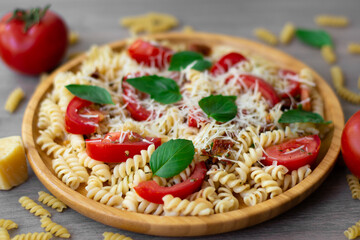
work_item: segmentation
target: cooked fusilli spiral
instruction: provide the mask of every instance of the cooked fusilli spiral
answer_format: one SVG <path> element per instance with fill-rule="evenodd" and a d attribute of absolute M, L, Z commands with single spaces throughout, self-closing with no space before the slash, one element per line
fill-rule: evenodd
<path fill-rule="evenodd" d="M 215 211 L 215 213 L 221 213 L 230 211 L 235 210 L 239 208 L 239 202 L 237 198 L 233 196 L 232 191 L 229 189 L 224 187 L 220 187 L 218 190 L 218 194 L 217 197 L 218 197 L 213 203 Z"/>
<path fill-rule="evenodd" d="M 88 192 L 86 196 L 91 199 L 95 199 L 94 200 L 106 205 L 113 206 L 117 208 L 119 208 L 121 203 L 122 203 L 123 199 L 120 195 L 115 195 L 111 193 L 106 189 L 98 187 L 92 187 L 88 186 L 84 188 L 88 191 L 86 192 Z"/>
<path fill-rule="evenodd" d="M 285 191 L 293 187 L 307 177 L 312 171 L 309 165 L 306 165 L 292 171 L 291 174 L 286 174 L 283 181 L 280 181 L 278 180 L 281 185 L 283 191 Z"/>
<path fill-rule="evenodd" d="M 57 210 L 58 212 L 62 212 L 67 206 L 61 201 L 55 197 L 43 191 L 39 191 L 38 194 L 39 196 L 38 201 L 43 203 L 52 208 Z"/>
<path fill-rule="evenodd" d="M 52 166 L 59 179 L 60 179 L 67 185 L 71 188 L 73 189 L 77 189 L 82 181 L 82 180 L 69 166 L 66 162 L 63 157 L 59 156 L 61 157 L 55 158 L 57 159 L 52 160 Z"/>
<path fill-rule="evenodd" d="M 265 188 L 266 192 L 269 193 L 270 193 L 270 198 L 272 198 L 282 193 L 282 189 L 279 186 L 277 182 L 272 179 L 271 175 L 267 173 L 262 169 L 258 167 L 253 167 L 249 170 L 251 171 L 250 177 L 257 183 L 260 183 L 263 188 Z"/>
<path fill-rule="evenodd" d="M 84 151 L 78 154 L 79 161 L 82 166 L 83 164 L 83 166 L 91 169 L 93 174 L 97 175 L 103 181 L 110 179 L 111 175 L 110 170 L 108 165 L 100 161 L 97 161 L 88 156 L 86 152 Z"/>
<path fill-rule="evenodd" d="M 175 198 L 171 195 L 167 195 L 163 197 L 165 215 L 177 216 L 181 215 L 182 216 L 186 216 L 190 215 L 193 216 L 197 216 L 210 215 L 214 213 L 213 207 L 212 203 L 202 198 L 199 198 L 194 201 L 190 201 L 185 199 L 183 200 L 177 197 Z"/>
<path fill-rule="evenodd" d="M 268 196 L 268 194 L 265 188 L 259 187 L 261 188 L 252 188 L 248 190 L 241 193 L 241 197 L 243 197 L 243 199 L 244 203 L 248 206 L 253 206 L 266 200 Z"/>
<path fill-rule="evenodd" d="M 65 238 L 70 238 L 70 235 L 67 229 L 64 227 L 54 222 L 48 217 L 42 217 L 40 221 L 41 223 L 41 227 L 45 229 L 45 231 L 49 232 L 52 234 L 53 234 L 58 237 Z"/>
<path fill-rule="evenodd" d="M 232 189 L 235 193 L 240 193 L 250 188 L 249 184 L 243 184 L 243 180 L 239 178 L 237 178 L 235 174 L 227 172 L 223 170 L 211 169 L 207 172 L 207 176 L 208 174 L 210 179 L 214 182 L 220 182 L 220 183 L 228 188 Z"/>
<path fill-rule="evenodd" d="M 48 211 L 41 206 L 34 202 L 33 200 L 26 196 L 22 196 L 19 200 L 19 202 L 22 206 L 23 207 L 28 210 L 36 216 L 49 216 L 50 218 L 51 214 Z"/>
<path fill-rule="evenodd" d="M 289 171 L 285 166 L 281 165 L 270 165 L 263 168 L 266 173 L 270 174 L 273 180 L 277 181 L 279 178 L 279 180 L 283 180 L 286 173 Z"/>

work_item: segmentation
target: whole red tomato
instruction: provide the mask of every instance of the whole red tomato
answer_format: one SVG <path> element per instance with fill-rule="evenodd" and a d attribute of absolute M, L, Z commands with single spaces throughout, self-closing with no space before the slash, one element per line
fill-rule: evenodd
<path fill-rule="evenodd" d="M 67 32 L 67 28 L 60 16 L 49 10 L 45 6 L 44 10 L 39 8 L 27 10 L 18 9 L 11 13 L 6 14 L 0 21 L 0 55 L 3 60 L 8 66 L 17 71 L 26 74 L 35 75 L 50 70 L 56 66 L 63 57 L 66 51 L 68 43 Z"/>
<path fill-rule="evenodd" d="M 348 120 L 343 131 L 341 139 L 341 149 L 344 161 L 351 172 L 360 179 L 360 111 L 358 111 Z"/>

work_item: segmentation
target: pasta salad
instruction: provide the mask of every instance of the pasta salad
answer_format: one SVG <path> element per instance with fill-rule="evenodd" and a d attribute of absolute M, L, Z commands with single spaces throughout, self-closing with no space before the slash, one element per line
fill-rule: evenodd
<path fill-rule="evenodd" d="M 36 143 L 52 158 L 53 170 L 59 178 L 72 189 L 85 188 L 86 196 L 98 202 L 124 210 L 157 215 L 207 215 L 226 212 L 257 204 L 278 195 L 299 183 L 310 174 L 320 148 L 321 125 L 327 124 L 323 118 L 323 103 L 310 70 L 305 68 L 298 72 L 282 68 L 264 58 L 225 46 L 207 46 L 203 44 L 174 44 L 166 41 L 158 42 L 147 39 L 131 39 L 122 51 L 114 51 L 108 46 L 91 48 L 77 71 L 73 72 L 62 72 L 56 75 L 52 90 L 41 103 L 38 118 L 39 136 Z"/>

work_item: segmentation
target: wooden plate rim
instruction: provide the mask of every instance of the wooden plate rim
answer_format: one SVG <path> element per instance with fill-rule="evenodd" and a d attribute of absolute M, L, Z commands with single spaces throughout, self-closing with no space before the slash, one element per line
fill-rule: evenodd
<path fill-rule="evenodd" d="M 294 206 L 303 200 L 321 184 L 329 173 L 334 165 L 340 149 L 341 132 L 344 125 L 344 116 L 339 102 L 335 94 L 329 86 L 315 71 L 310 68 L 315 75 L 319 90 L 322 96 L 326 94 L 325 103 L 331 99 L 332 108 L 327 110 L 334 127 L 333 137 L 326 155 L 310 176 L 294 187 L 278 196 L 255 206 L 225 213 L 201 217 L 173 217 L 148 215 L 124 211 L 107 206 L 90 199 L 71 189 L 61 182 L 46 166 L 37 150 L 34 135 L 36 128 L 33 128 L 39 102 L 51 87 L 53 78 L 57 73 L 71 69 L 81 63 L 86 55 L 82 55 L 70 61 L 52 73 L 49 78 L 39 85 L 29 102 L 24 115 L 22 127 L 22 135 L 29 162 L 34 172 L 47 189 L 73 209 L 84 215 L 102 223 L 127 230 L 142 233 L 163 236 L 190 236 L 207 235 L 231 231 L 254 225 L 274 217 Z M 180 40 L 199 41 L 205 42 L 210 41 L 246 44 L 251 50 L 260 49 L 276 53 L 274 58 L 283 58 L 303 67 L 309 67 L 298 60 L 280 51 L 256 42 L 237 37 L 232 37 L 218 34 L 204 33 L 167 33 L 150 36 L 154 39 Z M 113 48 L 119 48 L 125 45 L 126 39 L 108 44 Z"/>

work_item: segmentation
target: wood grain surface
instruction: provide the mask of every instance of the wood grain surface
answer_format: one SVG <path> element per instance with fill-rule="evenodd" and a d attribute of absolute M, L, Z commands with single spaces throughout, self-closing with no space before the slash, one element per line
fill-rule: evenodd
<path fill-rule="evenodd" d="M 344 70 L 347 80 L 347 86 L 356 91 L 359 72 L 360 57 L 349 55 L 346 50 L 347 44 L 354 41 L 360 42 L 360 18 L 357 13 L 360 8 L 360 2 L 356 0 L 343 1 L 329 0 L 310 0 L 298 1 L 294 0 L 252 1 L 229 1 L 201 0 L 195 1 L 141 0 L 113 1 L 80 0 L 76 1 L 64 0 L 52 0 L 52 9 L 62 15 L 70 28 L 80 33 L 81 39 L 79 44 L 70 48 L 68 53 L 87 50 L 92 44 L 102 44 L 127 37 L 129 33 L 118 25 L 118 19 L 121 17 L 155 11 L 173 14 L 182 22 L 178 30 L 185 25 L 190 25 L 200 31 L 221 33 L 253 39 L 252 30 L 256 27 L 265 27 L 278 34 L 285 22 L 292 21 L 298 26 L 310 28 L 317 28 L 313 21 L 314 16 L 325 13 L 345 15 L 350 18 L 351 24 L 347 29 L 337 29 L 325 28 L 333 36 L 336 46 L 336 53 L 338 57 L 338 63 Z M 311 195 L 303 202 L 296 207 L 273 219 L 250 228 L 214 236 L 198 237 L 192 239 L 345 239 L 343 231 L 360 219 L 360 201 L 352 199 L 346 181 L 345 176 L 348 172 L 341 159 L 325 182 Z M 39 219 L 21 208 L 17 201 L 20 196 L 27 195 L 33 198 L 37 198 L 37 191 L 46 190 L 31 170 L 29 170 L 29 180 L 22 185 L 10 191 L 0 191 L 0 197 L 1 209 L 0 218 L 9 218 L 17 222 L 20 228 L 10 233 L 15 234 L 28 232 L 43 231 L 39 223 Z M 12 116 L 0 108 L 1 136 L 20 135 L 21 131 L 21 123 L 26 105 L 38 82 L 38 78 L 22 76 L 12 72 L 4 65 L 0 63 L 0 104 L 4 105 L 8 93 L 17 86 L 21 86 L 28 96 Z M 50 210 L 53 215 L 53 220 L 67 227 L 72 234 L 72 239 L 101 239 L 103 231 L 112 231 L 125 234 L 135 239 L 167 239 L 124 231 L 109 227 L 85 217 L 69 209 L 60 214 Z M 323 61 L 319 51 L 303 45 L 299 41 L 295 41 L 288 46 L 279 46 L 280 49 L 303 61 L 315 70 L 331 84 L 329 69 L 329 65 Z M 40 6 L 45 5 L 45 1 L 12 0 L 0 2 L 0 14 L 2 15 L 16 7 Z M 360 108 L 341 100 L 346 120 Z"/>

